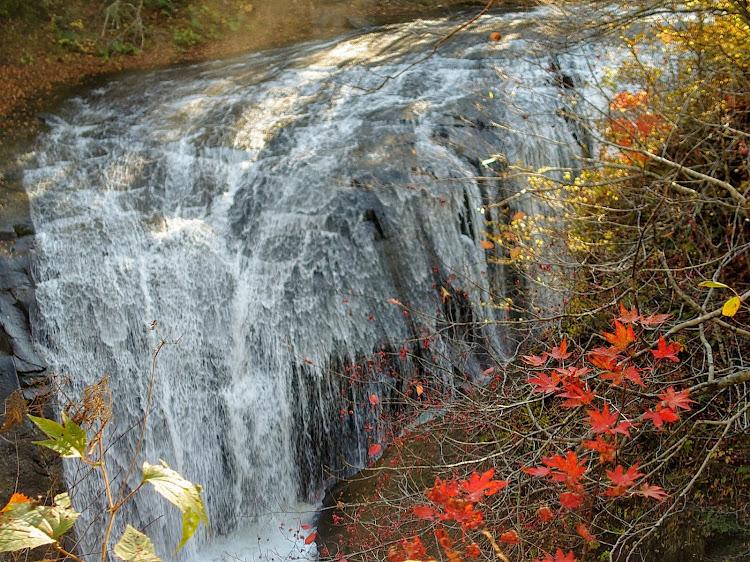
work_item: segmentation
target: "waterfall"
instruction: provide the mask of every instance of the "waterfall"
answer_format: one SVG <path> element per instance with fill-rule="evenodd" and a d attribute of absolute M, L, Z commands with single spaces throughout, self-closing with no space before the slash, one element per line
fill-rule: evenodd
<path fill-rule="evenodd" d="M 28 158 L 24 177 L 38 239 L 33 265 L 38 306 L 33 316 L 34 342 L 73 397 L 102 376 L 108 375 L 114 401 L 113 439 L 143 416 L 149 381 L 151 354 L 163 335 L 180 343 L 163 349 L 157 362 L 153 403 L 140 462 L 162 460 L 204 488 L 212 532 L 201 530 L 182 552 L 169 558 L 180 537 L 179 513 L 148 490 L 141 491 L 122 513 L 116 537 L 128 522 L 149 532 L 161 557 L 177 560 L 221 559 L 223 553 L 256 560 L 267 529 L 306 520 L 332 470 L 367 464 L 367 446 L 380 436 L 363 430 L 365 423 L 377 423 L 378 409 L 365 404 L 370 392 L 384 396 L 393 389 L 377 378 L 355 385 L 331 373 L 435 328 L 433 316 L 445 310 L 438 289 L 454 274 L 453 288 L 468 292 L 464 313 L 474 322 L 501 318 L 502 312 L 478 305 L 482 293 L 502 284 L 502 268 L 488 264 L 488 253 L 479 245 L 487 229 L 481 208 L 522 188 L 522 180 L 476 180 L 492 172 L 480 163 L 495 153 L 534 167 L 570 165 L 577 149 L 575 128 L 558 115 L 563 105 L 562 86 L 548 70 L 549 56 L 529 53 L 527 35 L 534 32 L 534 13 L 489 16 L 442 47 L 436 55 L 400 74 L 459 20 L 419 21 L 233 59 L 126 76 L 69 101 L 47 121 L 48 129 Z M 86 509 L 78 527 L 82 553 L 95 552 L 102 533 L 100 482 L 67 462 L 65 471 L 77 509 Z M 110 446 L 111 473 L 128 468 L 138 433 L 130 431 Z M 491 321 L 483 335 L 502 351 L 505 335 Z M 463 368 L 473 376 L 487 366 L 482 358 L 468 358 Z M 426 316 L 409 315 L 387 299 L 396 299 Z M 560 65 L 574 73 L 575 57 L 560 57 Z M 437 337 L 434 345 L 450 355 L 450 344 Z M 503 41 L 489 42 L 490 31 L 501 31 Z"/>

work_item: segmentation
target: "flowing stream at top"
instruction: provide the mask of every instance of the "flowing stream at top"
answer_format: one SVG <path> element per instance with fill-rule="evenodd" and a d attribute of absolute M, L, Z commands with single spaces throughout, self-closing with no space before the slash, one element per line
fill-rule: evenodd
<path fill-rule="evenodd" d="M 33 266 L 39 304 L 33 319 L 35 345 L 74 394 L 106 374 L 114 396 L 114 437 L 142 417 L 148 388 L 151 354 L 160 337 L 148 327 L 153 320 L 181 343 L 166 348 L 159 357 L 152 409 L 140 462 L 162 459 L 192 481 L 202 484 L 213 528 L 203 531 L 179 555 L 168 555 L 180 540 L 178 511 L 144 489 L 121 515 L 116 539 L 127 521 L 149 533 L 160 555 L 177 560 L 219 560 L 223 552 L 249 560 L 270 549 L 308 555 L 288 532 L 310 515 L 289 516 L 315 501 L 332 469 L 366 464 L 368 445 L 381 438 L 362 429 L 377 420 L 378 407 L 359 407 L 374 392 L 386 403 L 392 388 L 375 379 L 357 386 L 329 373 L 382 349 L 398 349 L 399 342 L 435 331 L 429 317 L 407 316 L 389 297 L 431 314 L 448 313 L 438 290 L 455 273 L 452 287 L 468 293 L 461 318 L 479 322 L 501 313 L 479 305 L 485 291 L 502 286 L 502 268 L 487 264 L 488 252 L 481 247 L 488 217 L 479 208 L 520 190 L 522 182 L 472 179 L 489 172 L 480 162 L 496 153 L 534 167 L 568 165 L 578 148 L 575 127 L 558 116 L 564 85 L 547 55 L 529 55 L 524 37 L 534 29 L 531 13 L 487 17 L 440 48 L 438 54 L 382 85 L 383 81 L 426 53 L 458 20 L 417 21 L 323 43 L 314 43 L 222 61 L 128 76 L 71 101 L 47 120 L 49 128 L 28 160 L 24 180 L 31 199 L 38 244 Z M 70 465 L 65 469 L 78 510 L 90 505 L 79 526 L 83 552 L 96 552 L 104 518 L 96 516 L 101 484 Z M 132 431 L 111 445 L 112 473 L 127 468 L 138 434 Z M 475 376 L 487 367 L 486 358 L 468 356 L 460 370 Z M 582 75 L 575 57 L 560 57 L 553 64 L 570 76 Z M 483 335 L 502 350 L 503 333 L 490 325 Z M 432 345 L 448 358 L 451 347 L 439 337 Z M 488 42 L 490 31 L 502 32 L 503 41 Z"/>

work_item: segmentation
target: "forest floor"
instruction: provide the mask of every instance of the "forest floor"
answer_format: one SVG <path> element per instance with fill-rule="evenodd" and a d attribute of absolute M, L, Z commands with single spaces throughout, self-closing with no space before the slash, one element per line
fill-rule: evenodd
<path fill-rule="evenodd" d="M 134 23 L 132 13 L 122 11 L 113 25 L 104 9 L 110 2 L 79 0 L 51 8 L 46 12 L 10 19 L 0 19 L 0 145 L 33 135 L 39 124 L 33 115 L 50 109 L 81 86 L 90 86 L 117 73 L 223 58 L 241 53 L 284 46 L 296 42 L 333 37 L 355 29 L 404 21 L 418 17 L 477 12 L 485 5 L 485 0 L 360 0 L 353 2 L 330 0 L 295 1 L 282 3 L 271 0 L 170 0 L 171 10 L 160 9 L 168 0 L 152 0 L 141 11 L 139 20 Z"/>

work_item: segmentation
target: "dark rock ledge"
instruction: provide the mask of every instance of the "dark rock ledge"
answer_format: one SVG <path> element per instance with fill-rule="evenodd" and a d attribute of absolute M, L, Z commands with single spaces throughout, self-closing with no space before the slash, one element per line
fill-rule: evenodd
<path fill-rule="evenodd" d="M 23 409 L 37 415 L 53 415 L 48 399 L 52 396 L 48 381 L 47 365 L 34 349 L 31 336 L 30 312 L 35 305 L 34 286 L 30 268 L 30 260 L 34 245 L 34 230 L 30 215 L 29 202 L 22 184 L 22 173 L 20 165 L 7 150 L 0 152 L 0 506 L 4 505 L 15 491 L 33 498 L 41 495 L 42 501 L 50 501 L 53 496 L 63 490 L 61 464 L 56 454 L 31 442 L 43 437 L 26 416 L 22 415 Z M 45 555 L 43 547 L 32 552 L 28 560 L 41 559 Z M 11 559 L 0 555 L 0 560 Z"/>

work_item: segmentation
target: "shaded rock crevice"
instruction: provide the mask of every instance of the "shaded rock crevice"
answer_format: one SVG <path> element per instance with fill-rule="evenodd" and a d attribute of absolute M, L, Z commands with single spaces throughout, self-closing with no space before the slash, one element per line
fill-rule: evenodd
<path fill-rule="evenodd" d="M 34 247 L 34 229 L 30 214 L 28 198 L 21 184 L 21 173 L 17 164 L 6 154 L 0 154 L 8 164 L 0 165 L 0 267 L 0 505 L 4 505 L 14 492 L 21 492 L 32 498 L 39 497 L 46 502 L 51 502 L 54 495 L 64 490 L 61 461 L 55 453 L 31 443 L 44 437 L 22 412 L 25 407 L 37 414 L 49 417 L 54 415 L 48 400 L 51 392 L 47 384 L 47 366 L 32 345 L 30 318 L 35 302 L 33 281 L 30 270 L 30 255 Z M 44 549 L 35 549 L 28 559 L 41 559 L 45 557 Z"/>

